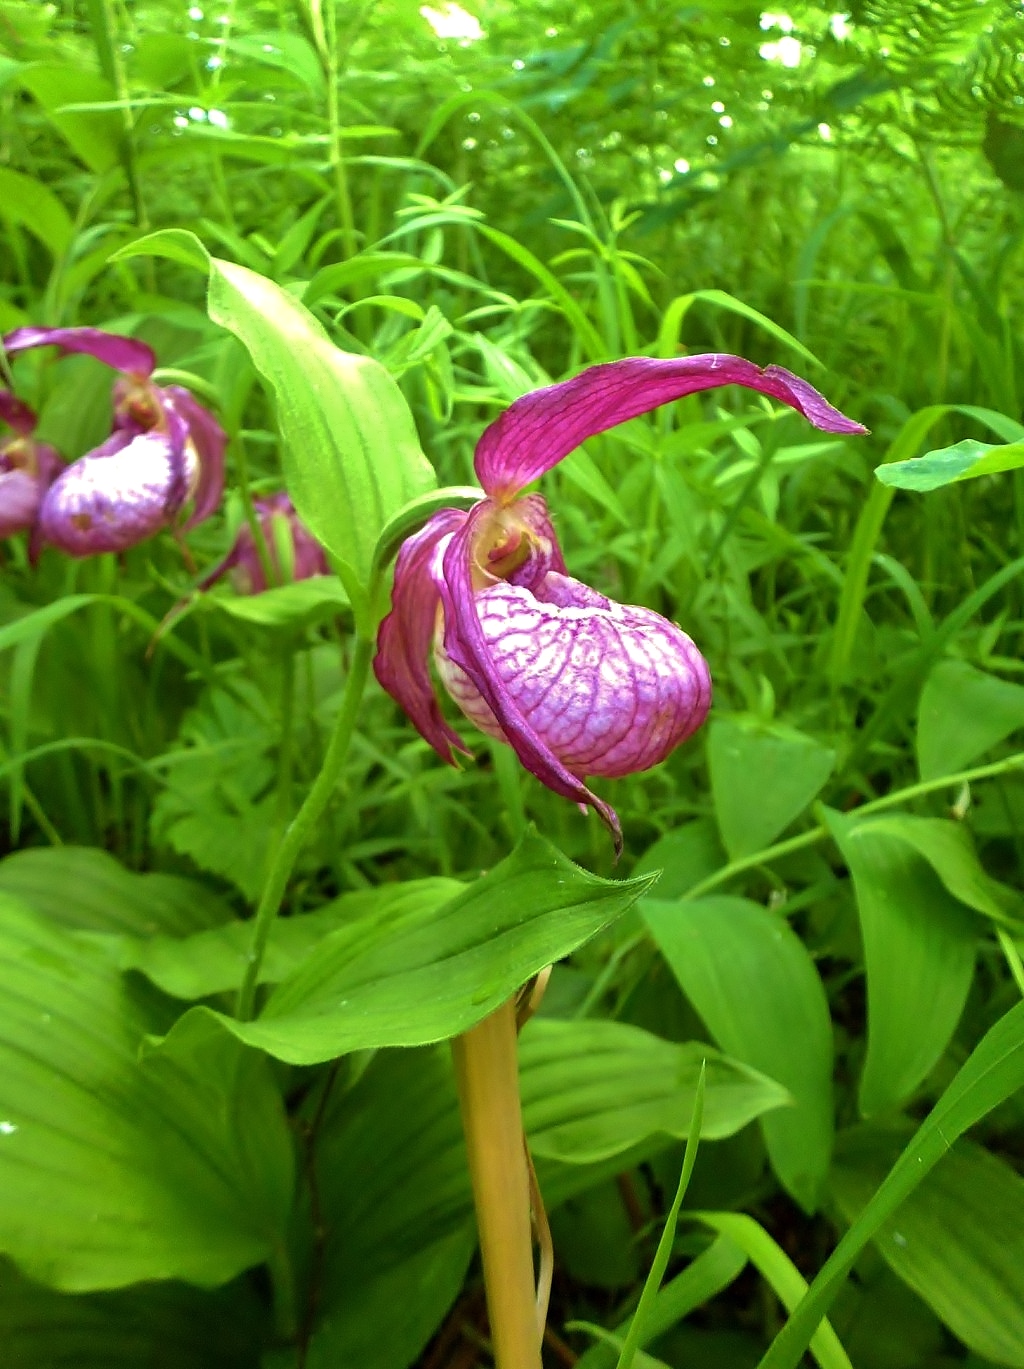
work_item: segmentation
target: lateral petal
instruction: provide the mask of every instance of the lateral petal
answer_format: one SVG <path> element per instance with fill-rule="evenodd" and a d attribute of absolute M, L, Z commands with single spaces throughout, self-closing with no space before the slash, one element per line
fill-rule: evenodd
<path fill-rule="evenodd" d="M 179 386 L 167 386 L 160 389 L 161 404 L 165 412 L 172 411 L 187 425 L 188 437 L 195 449 L 198 459 L 198 477 L 194 493 L 193 511 L 185 525 L 185 531 L 195 526 L 211 515 L 219 505 L 223 494 L 226 435 L 214 415 L 198 402 L 189 390 Z"/>
<path fill-rule="evenodd" d="M 692 393 L 729 384 L 739 384 L 791 405 L 819 429 L 839 433 L 864 433 L 866 428 L 835 410 L 813 386 L 780 366 L 761 367 L 730 354 L 713 353 L 673 359 L 631 358 L 592 367 L 570 380 L 534 391 L 517 399 L 482 435 L 473 460 L 478 479 L 488 494 L 504 501 L 549 470 L 588 438 L 659 406 Z"/>
<path fill-rule="evenodd" d="M 457 532 L 468 518 L 463 511 L 442 508 L 417 534 L 407 539 L 400 550 L 395 568 L 391 611 L 381 623 L 373 666 L 378 683 L 397 701 L 423 736 L 446 762 L 455 764 L 453 749 L 470 754 L 458 734 L 444 720 L 434 690 L 429 665 L 440 595 L 430 570 L 439 542 Z"/>
<path fill-rule="evenodd" d="M 118 371 L 149 376 L 155 368 L 156 356 L 148 345 L 135 339 L 89 327 L 43 328 L 29 326 L 17 329 L 3 337 L 3 348 L 10 354 L 49 345 L 57 345 L 65 352 L 88 354 Z"/>

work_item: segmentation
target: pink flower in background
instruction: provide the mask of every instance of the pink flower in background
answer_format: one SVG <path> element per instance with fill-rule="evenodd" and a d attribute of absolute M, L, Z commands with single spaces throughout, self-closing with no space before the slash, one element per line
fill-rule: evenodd
<path fill-rule="evenodd" d="M 122 373 L 114 386 L 114 421 L 112 435 L 98 447 L 68 466 L 49 488 L 40 506 L 38 528 L 41 537 L 74 557 L 125 550 L 173 523 L 186 501 L 194 501 L 186 529 L 204 520 L 218 505 L 223 491 L 225 435 L 216 419 L 182 386 L 157 386 L 151 379 L 157 361 L 149 346 L 137 340 L 86 327 L 48 329 L 24 327 L 4 337 L 3 346 L 8 354 L 56 344 L 65 352 L 89 354 Z"/>
<path fill-rule="evenodd" d="M 6 538 L 25 530 L 33 533 L 32 543 L 36 543 L 35 530 L 40 507 L 45 492 L 64 466 L 62 459 L 53 447 L 37 441 L 34 436 L 37 420 L 35 413 L 8 391 L 0 390 L 0 421 L 13 430 L 13 436 L 0 441 L 0 538 Z"/>
<path fill-rule="evenodd" d="M 254 502 L 254 508 L 270 562 L 278 583 L 302 580 L 330 573 L 323 549 L 299 519 L 287 494 L 280 493 Z M 259 594 L 270 587 L 249 525 L 243 524 L 228 555 L 202 582 L 200 588 L 207 588 L 228 573 L 237 590 L 243 594 Z"/>
<path fill-rule="evenodd" d="M 441 680 L 463 713 L 484 732 L 510 744 L 524 765 L 555 793 L 595 808 L 622 846 L 616 812 L 587 788 L 587 777 L 619 777 L 655 766 L 702 724 L 710 706 L 711 684 L 707 664 L 685 631 L 649 609 L 618 604 L 568 576 L 545 500 L 521 491 L 593 435 L 686 394 L 728 384 L 739 384 L 790 404 L 819 429 L 840 433 L 864 433 L 863 426 L 845 417 L 805 381 L 778 366 L 760 367 L 725 353 L 666 360 L 633 358 L 591 368 L 571 380 L 524 395 L 484 431 L 476 450 L 475 469 L 485 495 L 468 513 L 444 508 L 404 544 L 397 558 L 391 611 L 380 627 L 375 675 L 443 759 L 454 764 L 453 750 L 467 749 L 442 716 L 429 672 L 432 651 Z"/>

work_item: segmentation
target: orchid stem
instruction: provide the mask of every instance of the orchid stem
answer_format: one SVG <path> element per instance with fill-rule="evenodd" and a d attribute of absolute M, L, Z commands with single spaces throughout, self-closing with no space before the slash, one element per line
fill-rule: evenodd
<path fill-rule="evenodd" d="M 541 1369 L 541 1336 L 538 1320 L 531 1229 L 530 1173 L 523 1133 L 518 1074 L 516 1004 L 512 998 L 476 1026 L 453 1040 L 452 1046 L 477 1219 L 491 1333 L 496 1369 Z"/>
<path fill-rule="evenodd" d="M 357 634 L 351 663 L 334 728 L 320 771 L 301 807 L 285 831 L 276 851 L 252 925 L 252 935 L 245 972 L 237 1000 L 236 1017 L 244 1022 L 252 1017 L 258 979 L 270 932 L 279 909 L 293 868 L 310 832 L 322 815 L 335 790 L 339 775 L 347 755 L 368 676 L 374 644 L 370 638 Z"/>

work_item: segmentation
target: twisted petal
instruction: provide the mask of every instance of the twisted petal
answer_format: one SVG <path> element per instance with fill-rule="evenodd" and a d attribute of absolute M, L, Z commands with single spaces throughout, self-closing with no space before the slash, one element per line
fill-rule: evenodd
<path fill-rule="evenodd" d="M 33 433 L 37 424 L 37 418 L 34 412 L 11 392 L 0 389 L 0 420 L 22 437 Z"/>
<path fill-rule="evenodd" d="M 186 529 L 196 526 L 216 510 L 222 498 L 224 485 L 224 457 L 227 437 L 217 419 L 195 399 L 191 392 L 181 386 L 168 386 L 159 390 L 162 408 L 178 415 L 187 425 L 189 437 L 198 457 L 198 479 L 194 492 L 194 509 L 185 525 Z"/>
<path fill-rule="evenodd" d="M 501 581 L 475 594 L 473 587 L 474 541 L 483 522 L 493 516 L 488 500 L 475 507 L 446 548 L 437 581 L 444 612 L 443 649 L 437 653 L 438 664 L 450 692 L 467 715 L 510 744 L 526 768 L 556 793 L 595 808 L 613 834 L 617 851 L 621 850 L 621 829 L 614 810 L 590 791 L 581 777 L 586 769 L 572 767 L 565 758 L 591 760 L 600 749 L 596 731 L 592 743 L 563 746 L 576 724 L 570 720 L 560 730 L 557 721 L 573 691 L 572 676 L 586 664 L 592 675 L 601 672 L 592 641 L 566 616 L 567 634 L 558 628 L 561 607 L 555 602 L 545 605 L 525 588 Z M 591 594 L 584 587 L 554 572 L 548 575 L 555 597 L 568 585 L 574 593 Z M 543 700 L 565 674 L 566 686 L 557 691 L 549 709 Z M 543 621 L 536 613 L 547 614 L 548 631 L 542 639 L 535 636 Z M 582 640 L 579 656 L 572 651 L 575 636 Z M 484 708 L 473 704 L 477 695 Z"/>
<path fill-rule="evenodd" d="M 152 350 L 141 341 L 89 327 L 50 328 L 22 327 L 8 334 L 3 340 L 4 349 L 11 354 L 47 345 L 58 345 L 64 352 L 83 353 L 91 355 L 112 368 L 124 372 L 151 375 L 157 361 Z"/>
<path fill-rule="evenodd" d="M 590 368 L 574 379 L 538 390 L 519 398 L 484 432 L 477 447 L 474 464 L 479 481 L 488 494 L 505 500 L 547 471 L 590 437 L 684 395 L 728 384 L 739 384 L 791 405 L 819 429 L 840 433 L 861 433 L 867 430 L 835 409 L 808 383 L 780 366 L 759 367 L 739 357 L 714 353 L 674 359 L 631 358 Z"/>
<path fill-rule="evenodd" d="M 184 447 L 185 430 L 182 421 L 175 418 L 177 442 L 169 435 L 155 432 L 139 434 L 112 455 L 88 455 L 73 463 L 55 480 L 43 500 L 38 521 L 42 538 L 76 557 L 111 551 L 122 551 L 155 534 L 172 520 L 187 494 L 190 470 Z"/>
<path fill-rule="evenodd" d="M 382 622 L 378 637 L 378 648 L 373 665 L 378 682 L 397 701 L 423 735 L 445 761 L 454 764 L 453 749 L 469 754 L 461 740 L 445 721 L 438 705 L 430 676 L 429 663 L 440 595 L 430 571 L 440 541 L 456 532 L 468 519 L 462 511 L 442 508 L 419 532 L 404 543 L 396 563 L 391 613 Z"/>

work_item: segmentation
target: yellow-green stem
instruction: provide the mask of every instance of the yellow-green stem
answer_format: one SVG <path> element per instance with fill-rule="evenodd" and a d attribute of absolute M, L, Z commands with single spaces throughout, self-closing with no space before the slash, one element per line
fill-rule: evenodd
<path fill-rule="evenodd" d="M 531 1227 L 529 1170 L 523 1134 L 518 1074 L 516 1008 L 513 998 L 469 1031 L 454 1039 L 452 1044 L 478 1227 L 494 1356 L 497 1369 L 541 1369 L 541 1336 L 538 1324 Z"/>

